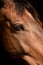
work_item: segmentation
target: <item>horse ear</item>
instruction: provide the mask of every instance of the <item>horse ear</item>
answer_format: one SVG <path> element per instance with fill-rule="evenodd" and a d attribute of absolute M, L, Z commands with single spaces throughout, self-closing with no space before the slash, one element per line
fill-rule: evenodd
<path fill-rule="evenodd" d="M 0 0 L 0 8 L 2 8 L 4 3 L 4 1 L 2 0 Z"/>

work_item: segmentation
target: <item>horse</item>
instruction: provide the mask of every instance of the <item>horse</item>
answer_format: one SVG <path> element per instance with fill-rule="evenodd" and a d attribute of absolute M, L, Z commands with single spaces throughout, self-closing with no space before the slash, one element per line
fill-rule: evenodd
<path fill-rule="evenodd" d="M 34 7 L 26 0 L 0 0 L 1 5 L 0 8 L 0 58 L 1 58 L 0 62 L 3 63 L 5 62 L 9 64 L 8 62 L 13 63 L 11 64 L 15 63 L 13 64 L 17 63 L 19 65 L 43 65 L 43 32 L 42 23 L 40 19 L 40 17 Z M 11 61 L 8 60 L 12 59 L 11 60 Z"/>

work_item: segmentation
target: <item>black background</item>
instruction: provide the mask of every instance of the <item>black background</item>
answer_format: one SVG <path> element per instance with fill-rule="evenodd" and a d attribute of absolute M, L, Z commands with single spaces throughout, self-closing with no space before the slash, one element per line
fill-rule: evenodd
<path fill-rule="evenodd" d="M 42 23 L 43 21 L 43 1 L 41 0 L 28 0 L 33 6 L 37 11 L 38 13 L 41 17 Z"/>

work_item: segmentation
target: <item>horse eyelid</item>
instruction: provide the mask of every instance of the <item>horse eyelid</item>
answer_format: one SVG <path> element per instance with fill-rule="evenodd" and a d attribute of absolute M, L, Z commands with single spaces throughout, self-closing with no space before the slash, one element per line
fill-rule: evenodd
<path fill-rule="evenodd" d="M 12 27 L 16 30 L 18 31 L 23 30 L 24 32 L 25 29 L 23 25 L 19 23 L 20 24 L 15 23 L 17 24 L 13 24 Z"/>
<path fill-rule="evenodd" d="M 12 23 L 10 19 L 9 19 L 4 15 L 3 15 L 5 20 L 9 23 L 11 27 L 18 31 L 23 30 L 24 32 L 25 29 L 23 25 L 24 24 L 17 23 L 13 24 L 15 23 Z M 10 27 L 8 26 L 6 27 L 10 29 Z M 17 19 L 17 21 L 18 21 L 18 20 Z"/>

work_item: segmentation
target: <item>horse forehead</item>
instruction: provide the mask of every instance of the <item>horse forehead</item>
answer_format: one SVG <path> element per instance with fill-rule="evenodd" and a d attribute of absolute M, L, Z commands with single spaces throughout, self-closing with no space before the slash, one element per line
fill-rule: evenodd
<path fill-rule="evenodd" d="M 18 14 L 17 14 L 16 10 L 15 10 L 12 8 L 7 7 L 9 8 L 4 8 L 3 10 L 4 16 L 5 14 L 7 18 L 14 22 L 15 22 L 15 20 L 19 21 L 19 22 L 27 24 L 28 23 L 33 21 L 34 20 L 31 14 L 29 14 L 31 13 L 26 10 L 24 12 L 22 16 L 21 16 Z"/>
<path fill-rule="evenodd" d="M 33 19 L 33 18 L 29 11 L 28 12 L 25 8 L 25 11 L 24 11 L 22 16 L 21 16 L 18 14 L 17 13 L 15 5 L 15 2 L 14 4 L 12 0 L 7 1 L 9 0 L 4 0 L 6 1 L 6 5 L 3 5 L 6 7 L 2 9 L 4 10 L 2 10 L 7 17 L 12 21 L 15 22 L 15 20 L 19 20 L 20 23 L 25 23 L 25 24 L 29 23 L 30 20 L 32 23 Z M 9 6 L 8 4 L 9 2 Z"/>

